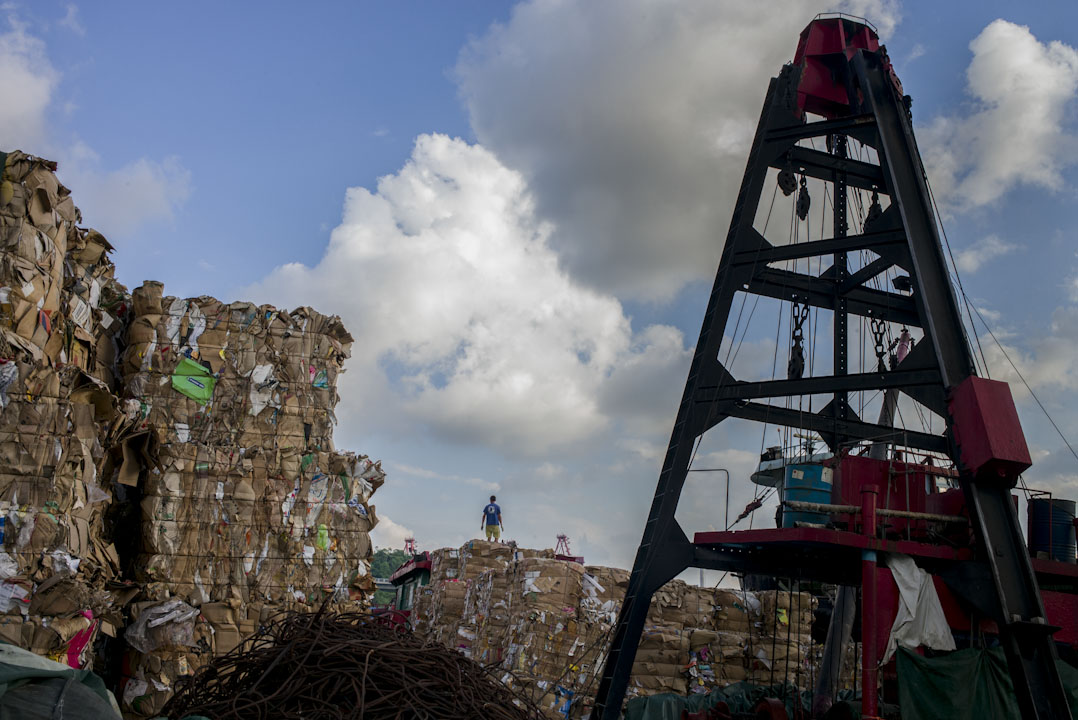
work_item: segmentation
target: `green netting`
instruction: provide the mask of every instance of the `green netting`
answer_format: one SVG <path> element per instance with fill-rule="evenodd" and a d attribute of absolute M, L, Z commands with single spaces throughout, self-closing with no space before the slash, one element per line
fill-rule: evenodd
<path fill-rule="evenodd" d="M 922 657 L 904 648 L 898 649 L 897 660 L 901 714 L 902 720 L 1008 720 L 1020 716 L 1004 652 L 999 647 L 988 650 L 967 649 L 931 658 Z M 1078 717 L 1078 670 L 1060 661 L 1057 666 L 1067 693 L 1072 717 Z"/>
<path fill-rule="evenodd" d="M 682 710 L 693 712 L 709 709 L 719 702 L 725 702 L 733 713 L 750 713 L 759 701 L 767 697 L 783 698 L 789 716 L 793 717 L 795 702 L 805 711 L 810 710 L 811 692 L 799 690 L 791 684 L 785 685 L 759 686 L 744 682 L 740 682 L 707 693 L 688 696 L 665 694 L 633 698 L 626 703 L 624 720 L 680 720 Z"/>
<path fill-rule="evenodd" d="M 986 650 L 966 649 L 931 658 L 924 657 L 900 647 L 897 656 L 901 716 L 903 720 L 1010 720 L 1020 716 L 1005 656 L 1001 648 Z M 734 713 L 748 713 L 765 697 L 784 698 L 788 715 L 793 716 L 795 702 L 808 711 L 812 693 L 798 690 L 791 685 L 757 686 L 746 683 L 736 683 L 723 689 L 688 697 L 670 694 L 634 698 L 626 704 L 625 720 L 679 720 L 682 711 L 698 712 L 713 707 L 718 701 L 726 702 Z M 1072 717 L 1078 720 L 1078 669 L 1060 661 L 1058 667 L 1067 695 Z M 852 694 L 844 691 L 838 699 L 847 700 Z"/>
<path fill-rule="evenodd" d="M 89 670 L 72 668 L 36 655 L 26 650 L 5 643 L 0 645 L 0 718 L 18 718 L 22 720 L 48 720 L 61 717 L 72 720 L 120 719 L 119 710 L 101 678 Z"/>

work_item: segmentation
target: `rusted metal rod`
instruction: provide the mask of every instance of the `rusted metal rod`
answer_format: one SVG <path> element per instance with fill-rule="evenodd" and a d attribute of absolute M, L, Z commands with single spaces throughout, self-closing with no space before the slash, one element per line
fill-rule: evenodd
<path fill-rule="evenodd" d="M 935 522 L 965 524 L 969 522 L 968 516 L 952 515 L 883 508 L 877 508 L 875 512 L 878 516 L 912 519 L 917 519 Z M 854 505 L 843 505 L 790 500 L 782 503 L 791 510 L 835 514 L 861 514 L 861 508 Z"/>
<path fill-rule="evenodd" d="M 167 716 L 177 718 L 200 714 L 218 720 L 398 720 L 402 718 L 461 720 L 541 720 L 543 714 L 529 699 L 499 681 L 507 672 L 485 668 L 454 650 L 422 640 L 405 629 L 391 626 L 380 618 L 357 612 L 342 613 L 328 612 L 325 605 L 316 613 L 289 612 L 273 619 L 240 646 L 201 668 L 183 684 L 162 711 Z"/>

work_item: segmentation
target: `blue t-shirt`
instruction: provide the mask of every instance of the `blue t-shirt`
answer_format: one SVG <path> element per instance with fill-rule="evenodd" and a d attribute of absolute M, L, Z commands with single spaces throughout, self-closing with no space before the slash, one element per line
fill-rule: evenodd
<path fill-rule="evenodd" d="M 484 509 L 486 525 L 499 525 L 498 516 L 500 513 L 500 507 L 494 503 L 489 503 Z"/>

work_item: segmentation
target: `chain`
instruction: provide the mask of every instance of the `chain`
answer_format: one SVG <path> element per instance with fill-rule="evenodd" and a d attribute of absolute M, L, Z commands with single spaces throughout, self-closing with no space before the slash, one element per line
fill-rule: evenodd
<path fill-rule="evenodd" d="M 874 339 L 874 350 L 880 367 L 882 368 L 886 366 L 884 358 L 887 353 L 887 348 L 885 348 L 884 337 L 886 328 L 884 320 L 877 318 L 870 319 L 871 329 Z"/>
<path fill-rule="evenodd" d="M 807 187 L 806 178 L 803 172 L 799 183 L 800 187 L 796 203 L 796 213 L 799 219 L 803 221 L 807 218 L 811 203 L 811 201 Z"/>
<path fill-rule="evenodd" d="M 790 359 L 788 365 L 788 379 L 799 379 L 804 375 L 805 363 L 803 346 L 804 334 L 803 327 L 810 313 L 810 307 L 807 303 L 802 305 L 796 298 L 791 304 L 792 320 L 793 326 Z"/>
<path fill-rule="evenodd" d="M 794 300 L 791 307 L 794 326 L 792 336 L 794 343 L 799 345 L 802 343 L 804 335 L 803 330 L 803 326 L 809 315 L 811 307 L 807 304 L 802 304 L 798 301 Z"/>

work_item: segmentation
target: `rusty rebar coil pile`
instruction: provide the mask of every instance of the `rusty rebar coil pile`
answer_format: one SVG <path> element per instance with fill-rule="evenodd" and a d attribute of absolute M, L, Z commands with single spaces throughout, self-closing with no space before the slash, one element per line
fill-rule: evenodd
<path fill-rule="evenodd" d="M 323 609 L 316 613 L 291 613 L 280 615 L 239 647 L 200 669 L 164 707 L 164 716 L 178 720 L 189 715 L 202 715 L 215 720 L 344 720 L 435 719 L 534 720 L 542 716 L 527 699 L 520 697 L 479 664 L 444 646 L 427 644 L 406 630 L 391 627 L 370 615 L 359 613 L 332 613 Z"/>

